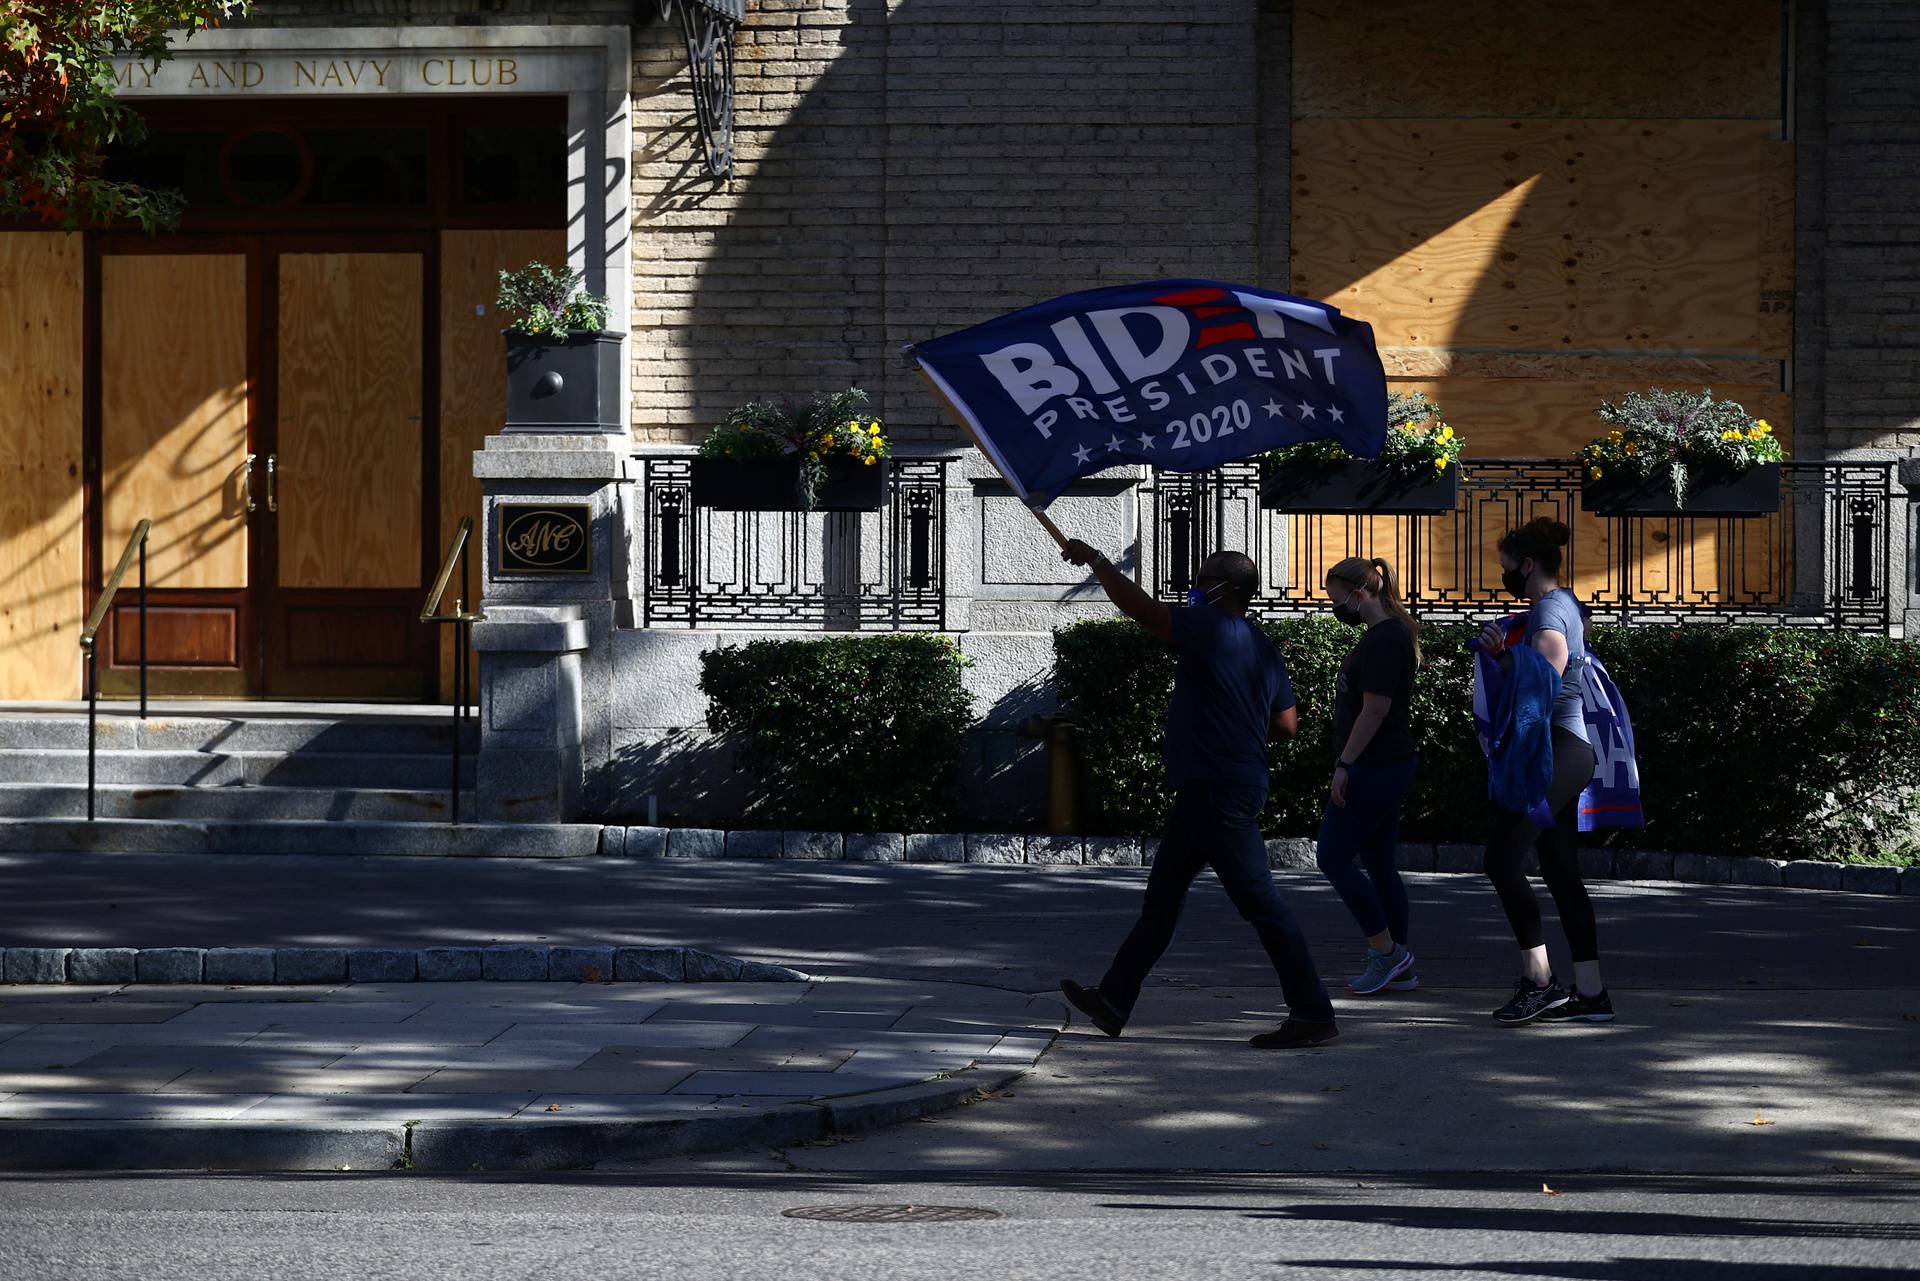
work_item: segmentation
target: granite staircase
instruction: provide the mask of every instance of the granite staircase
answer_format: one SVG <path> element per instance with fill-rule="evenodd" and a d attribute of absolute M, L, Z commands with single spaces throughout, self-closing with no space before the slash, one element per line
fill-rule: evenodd
<path fill-rule="evenodd" d="M 597 852 L 599 827 L 593 825 L 481 824 L 472 788 L 479 727 L 470 719 L 461 728 L 461 825 L 451 825 L 453 720 L 444 710 L 280 704 L 270 712 L 235 704 L 212 710 L 186 703 L 155 709 L 144 721 L 119 703 L 98 717 L 95 820 L 87 822 L 88 722 L 84 709 L 0 709 L 0 850 L 363 855 L 488 855 L 508 857 L 573 857 Z"/>

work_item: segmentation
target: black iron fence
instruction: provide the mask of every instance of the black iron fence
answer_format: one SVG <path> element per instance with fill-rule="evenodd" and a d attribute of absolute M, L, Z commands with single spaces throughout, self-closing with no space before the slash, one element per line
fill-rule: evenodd
<path fill-rule="evenodd" d="M 1258 611 L 1277 616 L 1325 609 L 1321 586 L 1326 568 L 1348 555 L 1385 556 L 1399 568 L 1412 609 L 1433 621 L 1477 619 L 1509 606 L 1494 545 L 1505 531 L 1542 514 L 1563 520 L 1573 532 L 1562 575 L 1602 620 L 1656 624 L 1721 622 L 1888 632 L 1893 620 L 1895 486 L 1893 463 L 1788 462 L 1782 468 L 1782 509 L 1775 515 L 1738 519 L 1594 516 L 1581 510 L 1579 471 L 1571 461 L 1477 458 L 1463 468 L 1458 508 L 1437 516 L 1309 516 L 1261 510 L 1258 465 L 1250 461 L 1199 474 L 1156 472 L 1147 484 L 1144 566 L 1159 597 L 1179 601 L 1205 553 L 1220 548 L 1245 548 L 1261 565 L 1265 581 Z"/>
<path fill-rule="evenodd" d="M 874 513 L 729 512 L 697 508 L 690 493 L 691 458 L 683 456 L 642 457 L 641 518 L 636 542 L 644 565 L 641 626 L 725 626 L 842 629 L 944 629 L 946 625 L 946 471 L 951 458 L 893 458 L 888 503 Z"/>

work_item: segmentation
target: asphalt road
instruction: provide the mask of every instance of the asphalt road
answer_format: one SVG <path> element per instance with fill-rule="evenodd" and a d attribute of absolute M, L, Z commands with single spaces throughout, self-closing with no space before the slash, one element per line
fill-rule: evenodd
<path fill-rule="evenodd" d="M 260 1281 L 264 1278 L 350 1277 L 362 1281 L 629 1279 L 696 1281 L 819 1276 L 844 1281 L 944 1281 L 957 1276 L 1022 1281 L 1214 1281 L 1235 1276 L 1365 1281 L 1444 1274 L 1459 1281 L 1535 1277 L 1590 1281 L 1881 1281 L 1909 1275 L 1920 1237 L 1920 1187 L 1911 1181 L 1836 1177 L 1820 1181 L 1573 1177 L 1550 1185 L 1522 1177 L 1319 1178 L 1225 1172 L 1090 1172 L 1013 1176 L 988 1171 L 930 1181 L 911 1172 L 851 1178 L 791 1172 L 681 1171 L 507 1180 L 488 1177 L 193 1177 L 0 1179 L 0 1281 Z M 893 1204 L 989 1209 L 1005 1217 L 961 1222 L 806 1221 L 782 1216 L 787 1209 Z"/>

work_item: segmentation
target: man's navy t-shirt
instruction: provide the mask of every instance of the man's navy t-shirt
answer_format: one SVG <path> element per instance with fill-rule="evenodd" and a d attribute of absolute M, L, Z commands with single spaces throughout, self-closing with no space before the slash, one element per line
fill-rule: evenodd
<path fill-rule="evenodd" d="M 1164 758 L 1169 790 L 1192 784 L 1258 787 L 1264 791 L 1270 780 L 1266 746 L 1272 716 L 1296 705 L 1283 659 L 1268 637 L 1246 619 L 1210 606 L 1172 608 L 1171 644 L 1178 661 L 1166 728 Z"/>

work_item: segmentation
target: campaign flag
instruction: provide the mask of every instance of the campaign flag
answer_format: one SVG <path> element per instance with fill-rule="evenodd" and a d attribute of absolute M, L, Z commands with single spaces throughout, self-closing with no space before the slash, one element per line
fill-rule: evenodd
<path fill-rule="evenodd" d="M 1378 457 L 1386 432 L 1386 383 L 1370 326 L 1324 304 L 1254 287 L 1186 279 L 1111 287 L 1068 295 L 904 349 L 973 432 L 978 442 L 1023 500 L 1042 508 L 1078 478 L 1124 463 L 1144 463 L 1176 471 L 1200 471 L 1308 439 L 1331 438 L 1356 457 Z"/>

